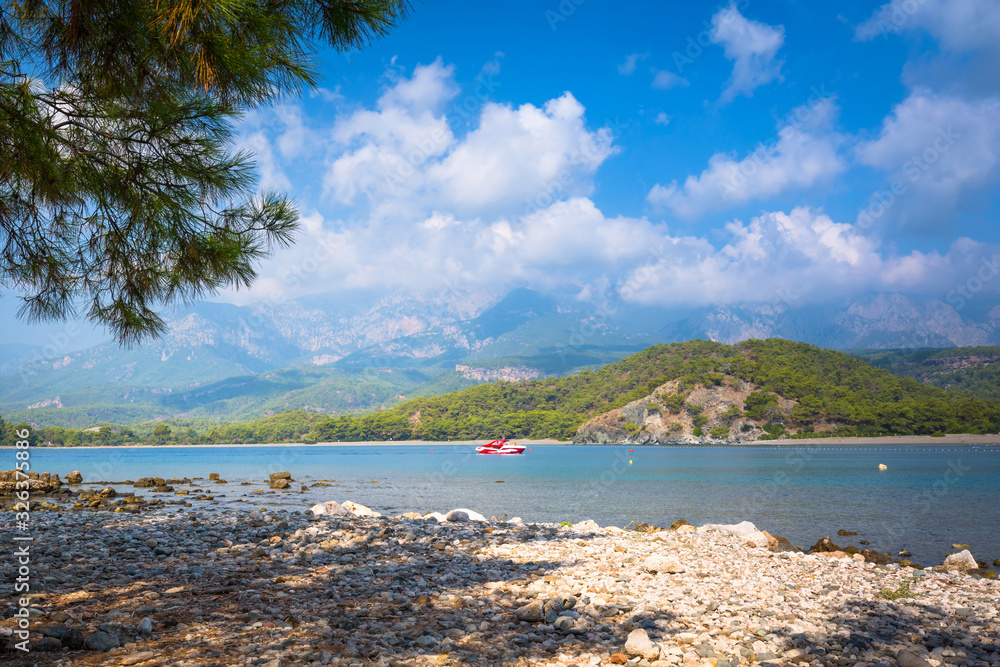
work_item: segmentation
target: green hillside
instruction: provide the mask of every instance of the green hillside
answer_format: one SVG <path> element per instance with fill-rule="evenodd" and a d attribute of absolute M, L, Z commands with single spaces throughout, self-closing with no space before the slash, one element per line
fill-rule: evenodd
<path fill-rule="evenodd" d="M 722 383 L 726 378 L 756 384 L 763 405 L 751 409 L 765 422 L 799 428 L 833 424 L 840 435 L 887 433 L 928 434 L 948 432 L 986 433 L 1000 431 L 1000 406 L 997 402 L 921 384 L 872 367 L 845 354 L 785 340 L 753 340 L 734 345 L 700 341 L 655 346 L 596 371 L 587 371 L 565 378 L 550 378 L 514 383 L 490 383 L 439 396 L 413 399 L 392 409 L 370 415 L 318 419 L 309 435 L 313 440 L 450 439 L 488 438 L 503 434 L 513 437 L 570 438 L 586 419 L 650 394 L 654 389 L 671 380 L 680 380 L 680 388 Z M 789 413 L 764 409 L 768 403 L 778 405 L 777 397 L 796 401 Z"/>
<path fill-rule="evenodd" d="M 746 341 L 735 345 L 698 341 L 654 346 L 595 371 L 587 370 L 568 377 L 481 384 L 442 395 L 415 398 L 380 412 L 332 417 L 305 410 L 282 412 L 266 419 L 240 424 L 222 424 L 193 419 L 169 421 L 169 433 L 152 423 L 135 426 L 130 432 L 109 427 L 102 435 L 59 433 L 44 428 L 40 438 L 58 444 L 75 444 L 101 438 L 110 444 L 129 441 L 247 443 L 295 440 L 318 441 L 483 439 L 497 436 L 569 439 L 586 420 L 646 396 L 669 381 L 676 381 L 676 395 L 656 398 L 668 402 L 661 408 L 672 411 L 683 407 L 685 395 L 698 386 L 754 387 L 740 409 L 740 418 L 751 420 L 772 436 L 787 432 L 810 433 L 814 430 L 839 435 L 970 433 L 994 433 L 1000 430 L 1000 402 L 934 387 L 875 368 L 847 354 L 780 339 Z M 439 388 L 462 381 L 454 376 L 442 380 Z"/>
<path fill-rule="evenodd" d="M 874 366 L 904 377 L 911 377 L 922 383 L 938 387 L 963 391 L 985 399 L 1000 400 L 1000 346 L 981 346 L 943 349 L 859 351 L 852 354 Z"/>

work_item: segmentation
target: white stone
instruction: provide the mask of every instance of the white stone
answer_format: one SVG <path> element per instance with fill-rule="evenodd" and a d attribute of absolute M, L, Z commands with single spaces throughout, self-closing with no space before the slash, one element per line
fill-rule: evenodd
<path fill-rule="evenodd" d="M 346 508 L 336 501 L 328 501 L 316 504 L 309 509 L 315 516 L 328 515 L 341 515 L 350 513 Z"/>
<path fill-rule="evenodd" d="M 346 501 L 341 504 L 344 509 L 345 509 L 356 516 L 379 518 L 383 515 L 372 510 L 366 506 L 350 501 Z"/>
<path fill-rule="evenodd" d="M 624 647 L 626 654 L 633 656 L 640 656 L 650 661 L 656 660 L 660 653 L 660 647 L 652 642 L 649 638 L 645 629 L 636 629 L 629 633 Z"/>
<path fill-rule="evenodd" d="M 762 531 L 758 530 L 752 522 L 746 521 L 737 524 L 728 525 L 722 524 L 709 524 L 702 526 L 697 529 L 700 532 L 715 531 L 729 533 L 740 537 L 744 542 L 751 543 L 755 546 L 760 547 L 767 547 L 768 543 L 767 537 Z"/>
<path fill-rule="evenodd" d="M 684 569 L 676 558 L 659 554 L 652 554 L 643 561 L 643 568 L 647 571 L 653 573 L 683 573 Z"/>
<path fill-rule="evenodd" d="M 978 568 L 978 564 L 970 551 L 966 549 L 958 553 L 947 556 L 943 564 L 944 569 L 951 571 L 955 570 L 964 571 Z"/>

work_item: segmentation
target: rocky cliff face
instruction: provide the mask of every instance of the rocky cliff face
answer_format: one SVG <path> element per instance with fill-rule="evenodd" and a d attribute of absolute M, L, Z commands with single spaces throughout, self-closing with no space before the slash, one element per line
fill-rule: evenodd
<path fill-rule="evenodd" d="M 681 388 L 677 379 L 660 386 L 650 395 L 593 418 L 579 428 L 573 442 L 577 444 L 685 444 L 740 443 L 757 441 L 765 432 L 762 427 L 743 414 L 744 401 L 750 393 L 759 389 L 753 384 L 726 375 L 718 385 L 699 385 L 688 391 Z M 780 410 L 787 413 L 794 407 L 796 402 L 777 397 Z"/>

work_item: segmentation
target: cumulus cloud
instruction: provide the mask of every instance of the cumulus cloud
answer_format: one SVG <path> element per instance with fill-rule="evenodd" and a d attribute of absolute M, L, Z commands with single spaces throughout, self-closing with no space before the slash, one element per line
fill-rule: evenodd
<path fill-rule="evenodd" d="M 777 53 L 784 41 L 784 26 L 776 27 L 748 19 L 741 14 L 734 3 L 728 7 L 721 9 L 713 16 L 710 37 L 712 42 L 722 46 L 726 57 L 733 61 L 733 71 L 727 86 L 721 97 L 721 102 L 729 102 L 739 95 L 752 96 L 754 89 L 781 77 L 781 69 L 783 62 L 775 59 Z"/>
<path fill-rule="evenodd" d="M 605 214 L 590 198 L 597 169 L 616 150 L 610 130 L 589 128 L 584 107 L 569 92 L 540 104 L 505 105 L 482 101 L 464 135 L 451 109 L 459 95 L 451 70 L 438 61 L 394 82 L 371 108 L 353 110 L 325 129 L 288 111 L 277 133 L 261 135 L 275 145 L 271 155 L 280 168 L 282 156 L 327 151 L 325 181 L 329 206 L 305 215 L 298 243 L 277 253 L 250 291 L 229 296 L 234 302 L 272 302 L 316 292 L 436 291 L 452 286 L 498 293 L 522 285 L 544 290 L 574 286 L 583 298 L 603 295 L 641 304 L 676 305 L 772 301 L 780 289 L 818 299 L 842 293 L 887 290 L 939 293 L 942 281 L 961 275 L 971 256 L 985 256 L 985 247 L 970 241 L 945 253 L 910 253 L 899 257 L 880 248 L 877 240 L 851 225 L 809 208 L 767 212 L 746 223 L 735 219 L 720 229 L 681 234 L 646 218 Z M 742 167 L 751 173 L 727 195 L 739 202 L 818 182 L 843 168 L 833 127 L 837 108 L 830 99 L 818 99 L 783 122 L 776 141 L 741 159 L 719 154 L 701 175 L 689 179 L 661 202 L 685 216 L 722 205 L 719 184 Z M 887 125 L 884 136 L 863 149 L 870 163 L 892 162 L 889 140 L 910 130 Z M 746 169 L 749 160 L 758 160 L 756 171 Z M 910 117 L 901 109 L 893 123 Z"/>
<path fill-rule="evenodd" d="M 723 209 L 776 195 L 787 190 L 805 188 L 828 179 L 844 171 L 848 165 L 838 153 L 844 138 L 833 130 L 838 108 L 834 101 L 828 98 L 818 98 L 809 104 L 796 108 L 779 130 L 777 142 L 761 145 L 752 153 L 738 160 L 729 154 L 717 153 L 711 157 L 707 168 L 698 176 L 689 175 L 681 186 L 675 181 L 667 185 L 656 184 L 646 196 L 651 204 L 666 207 L 680 218 L 692 220 L 710 211 Z"/>
<path fill-rule="evenodd" d="M 933 295 L 943 299 L 942 286 L 965 281 L 972 258 L 992 257 L 998 248 L 960 238 L 946 254 L 913 252 L 902 256 L 886 256 L 879 251 L 877 241 L 861 233 L 855 226 L 836 222 L 820 211 L 800 206 L 789 212 L 766 212 L 746 225 L 736 220 L 725 225 L 726 243 L 719 249 L 702 237 L 664 237 L 653 250 L 656 260 L 631 270 L 621 281 L 620 292 L 626 300 L 642 304 L 667 306 L 777 301 L 781 295 L 794 294 L 798 299 L 819 301 L 837 296 L 868 291 L 901 291 Z"/>
<path fill-rule="evenodd" d="M 915 90 L 884 119 L 879 137 L 858 144 L 855 150 L 858 161 L 888 172 L 898 185 L 889 212 L 891 217 L 903 224 L 921 228 L 933 225 L 947 227 L 967 196 L 991 189 L 1000 174 L 1000 129 L 995 121 L 1000 115 L 1000 100 L 992 98 L 971 101 L 926 90 Z"/>

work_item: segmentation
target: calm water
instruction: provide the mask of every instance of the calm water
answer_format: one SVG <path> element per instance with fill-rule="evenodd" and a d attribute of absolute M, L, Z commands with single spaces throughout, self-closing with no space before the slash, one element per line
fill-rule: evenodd
<path fill-rule="evenodd" d="M 826 534 L 843 547 L 866 539 L 872 547 L 893 553 L 906 547 L 917 563 L 940 564 L 953 542 L 967 543 L 978 560 L 1000 559 L 1000 447 L 841 447 L 806 444 L 802 446 L 636 447 L 551 445 L 534 447 L 523 456 L 477 456 L 469 444 L 430 444 L 410 446 L 216 447 L 211 448 L 33 449 L 32 470 L 65 473 L 80 469 L 86 482 L 133 480 L 141 476 L 202 477 L 217 471 L 230 484 L 198 487 L 226 496 L 218 508 L 275 505 L 302 510 L 321 500 L 352 500 L 387 512 L 446 510 L 466 506 L 489 516 L 520 516 L 526 521 L 562 522 L 592 519 L 603 525 L 624 525 L 637 520 L 663 526 L 680 517 L 696 524 L 747 521 L 807 548 Z M 334 487 L 249 495 L 257 486 L 238 486 L 241 481 L 261 482 L 271 472 L 285 470 L 307 485 L 327 478 Z M 838 538 L 835 533 L 841 528 L 860 532 L 857 538 Z"/>

